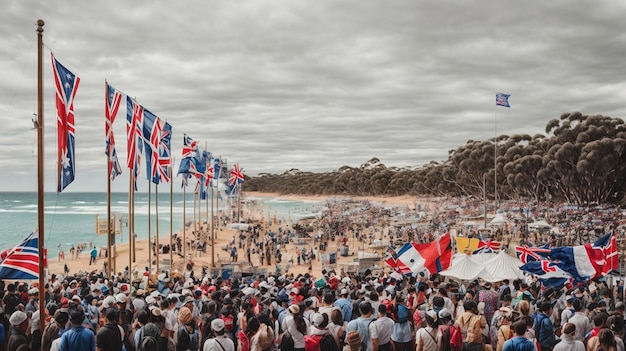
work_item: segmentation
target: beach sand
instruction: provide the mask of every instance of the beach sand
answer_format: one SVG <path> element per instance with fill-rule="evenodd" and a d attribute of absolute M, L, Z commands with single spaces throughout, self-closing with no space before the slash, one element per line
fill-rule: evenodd
<path fill-rule="evenodd" d="M 331 198 L 339 199 L 366 200 L 386 205 L 407 205 L 411 206 L 417 203 L 427 206 L 432 203 L 425 199 L 410 196 L 388 197 L 368 197 L 316 196 L 283 195 L 270 193 L 246 192 L 243 196 L 258 197 L 273 197 L 288 200 L 294 200 L 322 202 Z M 123 243 L 116 244 L 113 266 L 117 272 L 124 272 L 126 266 L 131 265 L 131 272 L 136 268 L 141 272 L 151 264 L 148 260 L 149 253 L 148 240 L 136 240 L 135 262 L 131 263 L 129 259 L 129 249 L 128 240 L 126 236 Z M 63 275 L 65 265 L 67 265 L 71 275 L 80 271 L 89 272 L 95 271 L 99 272 L 104 270 L 103 264 L 108 260 L 103 256 L 99 256 L 95 264 L 89 265 L 90 257 L 88 248 L 78 258 L 72 259 L 67 254 L 64 260 L 55 258 L 48 261 L 48 270 L 49 274 Z M 209 243 L 205 253 L 200 253 L 196 250 L 186 249 L 186 258 L 173 253 L 173 271 L 184 271 L 185 264 L 190 260 L 194 263 L 193 270 L 196 277 L 200 276 L 203 266 L 211 268 L 212 258 L 211 247 Z M 216 267 L 220 268 L 222 263 L 228 263 L 230 259 L 229 253 L 221 249 L 235 237 L 238 239 L 239 234 L 237 229 L 233 229 L 228 226 L 217 229 L 214 252 Z M 310 249 L 313 245 L 313 239 L 309 239 L 305 245 L 286 244 L 281 250 L 283 257 L 281 265 L 283 272 L 291 254 L 295 264 L 290 267 L 289 272 L 296 274 L 309 272 L 309 263 L 298 265 L 294 254 L 298 247 Z M 351 256 L 342 257 L 337 253 L 337 268 L 343 264 L 353 262 L 357 256 L 356 250 L 358 245 L 349 240 Z M 268 272 L 273 272 L 277 269 L 273 259 L 271 265 L 260 265 L 258 255 L 252 254 L 252 263 L 255 268 L 266 268 Z M 159 271 L 167 270 L 169 273 L 169 264 L 170 254 L 159 254 Z M 319 254 L 312 262 L 311 273 L 318 275 L 323 269 Z M 159 242 L 164 245 L 170 244 L 169 229 L 166 230 L 161 229 L 159 235 Z M 244 249 L 238 249 L 239 262 L 248 261 Z M 338 251 L 338 241 L 329 243 L 327 252 Z M 285 223 L 281 224 L 274 223 L 271 228 L 275 233 L 281 225 L 285 228 Z M 152 269 L 156 272 L 156 256 L 153 256 Z M 182 230 L 174 230 L 182 237 Z M 190 235 L 191 230 L 187 229 Z"/>

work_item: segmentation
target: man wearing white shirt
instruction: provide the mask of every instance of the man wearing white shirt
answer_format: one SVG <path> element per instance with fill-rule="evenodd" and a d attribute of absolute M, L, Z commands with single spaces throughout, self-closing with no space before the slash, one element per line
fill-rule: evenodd
<path fill-rule="evenodd" d="M 203 351 L 235 351 L 234 343 L 230 338 L 225 335 L 224 328 L 224 320 L 217 318 L 219 319 L 214 319 L 211 323 L 211 329 L 215 338 L 210 338 L 206 340 L 203 346 Z"/>

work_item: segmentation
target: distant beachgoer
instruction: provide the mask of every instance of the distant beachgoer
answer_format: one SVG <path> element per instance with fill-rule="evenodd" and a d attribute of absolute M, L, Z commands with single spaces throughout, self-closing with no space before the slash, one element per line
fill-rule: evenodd
<path fill-rule="evenodd" d="M 95 247 L 91 250 L 90 255 L 90 260 L 89 264 L 90 266 L 93 262 L 95 265 L 97 256 L 98 253 L 96 248 Z"/>

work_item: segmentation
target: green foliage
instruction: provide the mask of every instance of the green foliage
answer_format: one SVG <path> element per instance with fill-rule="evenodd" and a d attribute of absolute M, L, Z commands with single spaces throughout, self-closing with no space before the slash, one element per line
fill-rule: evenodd
<path fill-rule="evenodd" d="M 548 122 L 545 129 L 547 134 L 502 136 L 484 141 L 472 140 L 450 152 L 447 160 L 443 163 L 433 162 L 423 166 L 408 168 L 387 167 L 374 157 L 357 168 L 344 166 L 333 172 L 319 173 L 304 172 L 294 169 L 279 175 L 263 174 L 245 181 L 244 186 L 246 191 L 274 192 L 283 194 L 377 196 L 419 195 L 487 197 L 493 199 L 495 182 L 499 199 L 532 199 L 536 201 L 557 200 L 583 205 L 609 202 L 618 203 L 623 202 L 626 180 L 626 127 L 622 119 L 598 115 L 590 116 L 575 112 L 562 114 L 559 118 Z"/>

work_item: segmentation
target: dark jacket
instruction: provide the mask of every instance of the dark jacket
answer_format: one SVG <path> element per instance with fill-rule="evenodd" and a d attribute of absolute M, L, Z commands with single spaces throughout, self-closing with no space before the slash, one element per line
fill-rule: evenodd
<path fill-rule="evenodd" d="M 9 351 L 30 351 L 30 346 L 29 346 L 27 337 L 24 331 L 21 330 L 14 327 L 11 327 L 10 335 L 8 340 L 7 349 Z"/>

